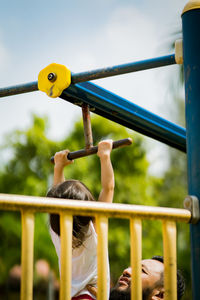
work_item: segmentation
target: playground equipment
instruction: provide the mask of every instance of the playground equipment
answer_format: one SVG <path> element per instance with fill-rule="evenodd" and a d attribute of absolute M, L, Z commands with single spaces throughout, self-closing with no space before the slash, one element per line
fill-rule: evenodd
<path fill-rule="evenodd" d="M 106 277 L 104 273 L 106 269 L 106 258 L 108 218 L 113 217 L 128 218 L 130 222 L 131 236 L 131 265 L 133 269 L 132 280 L 132 289 L 131 299 L 141 300 L 141 278 L 140 274 L 141 244 L 141 219 L 157 219 L 162 220 L 163 226 L 165 273 L 164 281 L 165 287 L 165 300 L 176 300 L 176 225 L 177 221 L 190 223 L 191 241 L 192 267 L 193 300 L 199 300 L 200 264 L 200 214 L 199 209 L 200 189 L 200 141 L 199 137 L 200 119 L 200 106 L 199 102 L 200 94 L 199 80 L 200 76 L 200 36 L 198 30 L 200 26 L 200 0 L 191 0 L 185 7 L 182 14 L 183 32 L 183 50 L 181 44 L 177 42 L 176 54 L 154 59 L 98 70 L 71 75 L 71 85 L 60 93 L 60 98 L 82 107 L 86 148 L 85 153 L 93 147 L 89 110 L 134 130 L 165 143 L 184 152 L 187 150 L 189 196 L 185 200 L 185 209 L 164 208 L 128 205 L 93 203 L 74 201 L 64 201 L 60 199 L 50 199 L 37 197 L 19 196 L 0 194 L 0 208 L 7 210 L 21 210 L 22 214 L 22 276 L 21 299 L 32 299 L 33 255 L 34 213 L 39 211 L 60 214 L 61 224 L 61 276 L 60 299 L 70 299 L 71 262 L 72 224 L 72 216 L 77 214 L 82 215 L 94 215 L 97 221 L 98 241 L 98 300 L 106 300 Z M 186 130 L 143 109 L 130 102 L 91 83 L 84 81 L 152 68 L 178 63 L 183 61 L 184 67 L 186 103 L 186 120 L 187 136 Z M 23 85 L 0 89 L 0 97 L 38 90 L 38 83 L 34 82 Z M 47 85 L 47 94 L 55 96 L 53 85 L 60 81 L 59 77 L 59 69 L 50 68 L 46 77 Z"/>
<path fill-rule="evenodd" d="M 98 258 L 98 299 L 107 300 L 107 282 L 105 273 L 107 261 L 106 255 L 108 235 L 108 218 L 124 218 L 129 219 L 130 223 L 131 258 L 132 274 L 132 299 L 142 300 L 141 287 L 141 265 L 140 265 L 142 249 L 142 219 L 161 220 L 163 225 L 164 258 L 165 262 L 165 300 L 177 300 L 176 271 L 176 222 L 184 222 L 189 223 L 192 219 L 192 215 L 190 211 L 185 209 L 180 209 L 157 207 L 109 203 L 90 202 L 71 200 L 66 201 L 62 199 L 46 198 L 25 196 L 0 194 L 0 208 L 6 210 L 14 210 L 21 211 L 22 219 L 22 271 L 21 300 L 32 300 L 33 266 L 33 251 L 34 229 L 34 216 L 36 212 L 44 212 L 60 214 L 61 237 L 61 267 L 60 290 L 60 300 L 70 300 L 71 282 L 72 229 L 73 215 L 84 215 L 95 216 L 96 220 L 98 240 L 97 256 Z"/>

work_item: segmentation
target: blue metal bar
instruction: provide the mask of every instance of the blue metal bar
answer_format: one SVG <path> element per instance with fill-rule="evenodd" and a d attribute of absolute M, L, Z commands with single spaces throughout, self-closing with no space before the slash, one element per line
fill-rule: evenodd
<path fill-rule="evenodd" d="M 149 59 L 141 61 L 128 63 L 115 66 L 88 71 L 75 74 L 72 75 L 72 84 L 89 81 L 102 78 L 118 75 L 133 72 L 149 69 L 165 66 L 169 65 L 176 64 L 175 58 L 175 54 L 170 55 L 154 58 Z"/>
<path fill-rule="evenodd" d="M 186 136 L 185 129 L 159 117 L 152 113 L 112 93 L 89 82 L 85 82 L 76 85 L 72 84 L 69 88 L 64 91 L 60 97 L 74 104 L 86 103 L 93 107 L 95 113 L 141 133 L 165 143 L 182 151 L 186 152 Z M 174 54 L 166 56 L 123 65 L 84 73 L 86 75 L 76 74 L 72 74 L 72 80 L 77 81 L 83 81 L 83 77 L 87 80 L 100 78 L 119 74 L 163 66 L 176 63 L 175 62 Z M 37 82 L 33 82 L 26 84 L 0 89 L 0 97 L 2 97 L 29 92 L 38 90 Z"/>
<path fill-rule="evenodd" d="M 80 106 L 84 103 L 89 104 L 91 111 L 106 118 L 139 132 L 173 147 L 185 152 L 186 150 L 186 134 L 185 129 L 166 120 L 138 106 L 133 103 L 122 98 L 90 82 L 80 83 L 81 84 L 71 85 L 68 89 L 64 90 L 60 98 Z"/>
<path fill-rule="evenodd" d="M 38 86 L 37 82 L 32 82 L 30 83 L 22 84 L 14 86 L 12 86 L 4 88 L 0 88 L 0 97 L 3 97 L 15 95 L 25 93 L 36 91 L 38 90 Z"/>
<path fill-rule="evenodd" d="M 100 69 L 93 70 L 75 74 L 72 74 L 71 78 L 72 84 L 89 81 L 102 78 L 118 75 L 133 72 L 154 68 L 175 64 L 176 64 L 175 55 L 171 54 L 166 56 L 149 59 L 141 61 L 124 64 Z M 30 92 L 38 90 L 37 82 L 31 82 L 33 83 L 28 83 L 20 85 L 3 88 L 0 88 L 0 97 L 4 97 L 23 93 Z"/>
<path fill-rule="evenodd" d="M 200 36 L 199 32 L 200 26 L 200 3 L 197 1 L 191 2 L 186 5 L 182 16 L 183 32 L 183 51 L 184 69 L 185 83 L 186 105 L 186 117 L 187 139 L 188 183 L 189 194 L 196 196 L 200 199 L 200 137 L 199 133 L 200 129 Z M 200 223 L 190 225 L 191 239 L 192 273 L 193 296 L 193 300 L 199 300 L 200 266 Z"/>

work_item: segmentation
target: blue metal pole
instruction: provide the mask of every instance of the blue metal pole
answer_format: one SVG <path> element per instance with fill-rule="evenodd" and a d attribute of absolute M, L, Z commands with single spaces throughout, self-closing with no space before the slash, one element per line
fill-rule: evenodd
<path fill-rule="evenodd" d="M 119 75 L 127 73 L 140 71 L 169 65 L 176 64 L 175 57 L 174 53 L 170 55 L 148 59 L 141 61 L 133 62 L 110 67 L 93 70 L 79 73 L 73 74 L 71 79 L 73 84 L 77 83 L 89 81 L 97 79 L 104 78 L 112 76 Z"/>
<path fill-rule="evenodd" d="M 182 15 L 183 35 L 183 52 L 184 68 L 185 84 L 186 106 L 186 117 L 187 139 L 187 149 L 188 171 L 188 184 L 189 194 L 197 196 L 200 200 L 200 125 L 200 1 L 190 1 L 185 7 Z M 200 280 L 200 223 L 190 225 L 191 241 L 192 278 L 193 292 L 193 300 L 200 300 L 200 294 L 199 290 Z"/>
<path fill-rule="evenodd" d="M 68 101 L 74 104 L 79 105 L 85 103 L 90 105 L 95 113 L 141 133 L 158 140 L 184 152 L 186 152 L 186 133 L 185 129 L 162 118 L 138 106 L 133 103 L 114 94 L 96 85 L 88 82 L 72 85 L 68 89 L 64 90 L 60 98 Z M 27 84 L 10 87 L 8 88 L 0 89 L 0 97 L 14 95 L 38 90 L 37 86 L 37 82 L 33 82 Z"/>
<path fill-rule="evenodd" d="M 72 73 L 71 77 L 71 81 L 73 84 L 77 83 L 84 82 L 107 77 L 119 75 L 127 73 L 139 71 L 149 69 L 156 68 L 169 65 L 176 64 L 175 57 L 176 55 L 173 54 L 164 56 L 148 59 L 141 61 L 133 62 L 110 67 L 93 70 L 79 73 Z M 0 97 L 4 97 L 23 93 L 30 92 L 38 90 L 37 82 L 33 82 L 4 88 L 0 88 Z"/>
<path fill-rule="evenodd" d="M 95 113 L 148 136 L 180 150 L 186 152 L 186 136 L 185 129 L 162 118 L 108 91 L 89 82 L 83 82 L 79 84 L 71 84 L 69 88 L 63 91 L 61 98 L 75 104 L 85 103 L 93 107 Z M 101 78 L 126 73 L 169 65 L 175 63 L 175 54 L 165 56 L 127 64 L 113 67 L 76 74 L 72 74 L 72 81 L 76 82 Z M 0 97 L 2 97 L 29 92 L 38 90 L 37 82 L 33 82 L 26 84 L 0 89 Z"/>
<path fill-rule="evenodd" d="M 186 133 L 185 129 L 162 118 L 140 107 L 135 104 L 90 82 L 87 82 L 74 85 L 70 85 L 66 90 L 64 90 L 60 97 L 61 98 L 74 104 L 82 106 L 83 102 L 89 105 L 92 112 L 125 126 L 164 143 L 180 150 L 186 153 Z"/>
<path fill-rule="evenodd" d="M 25 83 L 26 84 L 21 84 L 14 86 L 7 87 L 3 88 L 0 88 L 0 97 L 5 97 L 20 94 L 36 91 L 38 90 L 38 84 L 35 80 L 35 82 Z"/>

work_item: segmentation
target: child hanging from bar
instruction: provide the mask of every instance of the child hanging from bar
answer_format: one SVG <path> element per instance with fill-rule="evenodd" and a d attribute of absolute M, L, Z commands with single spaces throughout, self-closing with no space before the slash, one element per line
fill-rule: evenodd
<path fill-rule="evenodd" d="M 71 296 L 73 300 L 84 299 L 95 299 L 95 297 L 87 290 L 86 285 L 90 284 L 93 286 L 97 286 L 97 256 L 96 251 L 97 241 L 97 237 L 95 229 L 95 222 L 94 218 L 86 216 L 73 216 L 73 223 L 72 258 L 72 275 Z M 54 168 L 54 185 L 47 194 L 48 197 L 82 200 L 87 201 L 95 201 L 95 200 L 88 188 L 81 182 L 77 180 L 65 180 L 63 171 L 64 167 L 74 162 L 67 159 L 68 150 L 55 153 L 54 160 L 55 163 Z M 101 182 L 102 188 L 97 201 L 112 203 L 114 191 L 114 174 L 110 158 L 110 154 L 112 150 L 112 140 L 103 140 L 98 145 L 98 150 L 97 154 L 100 158 L 101 170 Z M 59 260 L 59 269 L 60 267 L 60 231 L 59 216 L 51 213 L 50 218 L 50 232 Z M 109 299 L 110 282 L 109 267 L 107 271 L 108 295 Z"/>

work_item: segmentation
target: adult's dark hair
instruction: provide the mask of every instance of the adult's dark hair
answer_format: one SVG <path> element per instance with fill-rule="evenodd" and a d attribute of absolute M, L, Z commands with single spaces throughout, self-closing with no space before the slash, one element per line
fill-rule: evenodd
<path fill-rule="evenodd" d="M 47 196 L 48 197 L 79 200 L 90 201 L 95 201 L 95 200 L 90 191 L 83 183 L 77 180 L 67 180 L 62 183 L 53 187 L 48 191 Z M 93 218 L 89 216 L 73 216 L 73 240 L 72 244 L 73 248 L 75 248 L 80 247 L 83 243 L 85 239 L 87 231 L 88 231 L 89 223 Z M 50 225 L 53 231 L 60 236 L 60 218 L 58 214 L 50 214 Z"/>
<path fill-rule="evenodd" d="M 185 290 L 185 281 L 183 276 L 180 270 L 177 270 L 177 299 L 180 300 L 184 294 Z M 159 261 L 163 263 L 164 263 L 164 258 L 161 256 L 153 256 L 152 259 L 155 260 Z M 162 277 L 163 279 L 163 274 Z M 164 286 L 164 281 L 163 284 Z"/>

